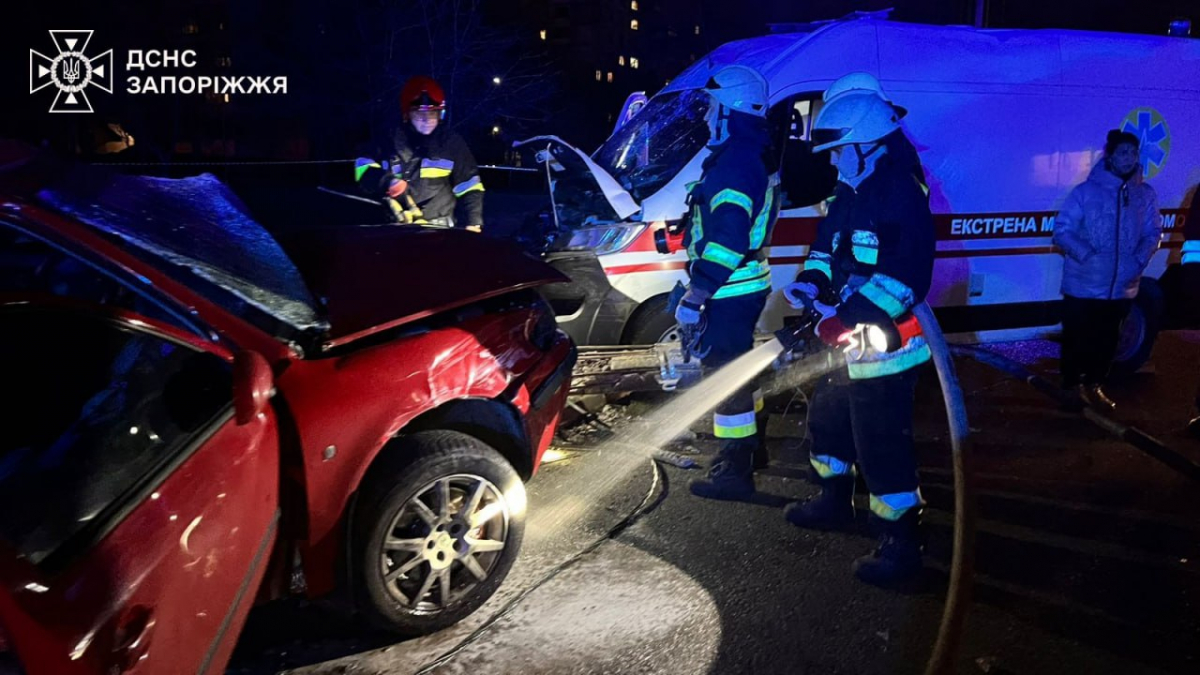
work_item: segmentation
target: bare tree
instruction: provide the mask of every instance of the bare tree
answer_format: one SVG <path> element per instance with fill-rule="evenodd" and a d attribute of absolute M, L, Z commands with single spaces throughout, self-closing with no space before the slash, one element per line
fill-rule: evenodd
<path fill-rule="evenodd" d="M 486 0 L 384 0 L 373 7 L 355 12 L 356 43 L 370 95 L 363 111 L 376 132 L 395 124 L 399 114 L 398 95 L 404 81 L 413 75 L 427 74 L 441 82 L 450 101 L 450 122 L 467 136 L 484 135 L 497 125 L 506 133 L 526 130 L 549 119 L 551 102 L 558 92 L 558 76 L 544 53 L 535 49 L 536 42 L 519 27 L 493 25 L 486 22 Z"/>
<path fill-rule="evenodd" d="M 345 0 L 335 3 L 324 0 L 249 0 L 237 4 L 235 26 L 254 38 L 239 40 L 246 48 L 241 60 L 256 72 L 287 73 L 290 78 L 288 106 L 280 106 L 278 101 L 262 101 L 262 114 L 308 118 L 311 139 L 321 155 L 347 151 L 348 141 L 367 135 L 380 139 L 400 122 L 399 92 L 405 80 L 414 75 L 431 75 L 444 86 L 450 103 L 449 122 L 469 140 L 488 138 L 496 125 L 507 138 L 534 131 L 549 117 L 553 100 L 558 96 L 558 77 L 533 30 L 503 21 L 507 0 Z"/>

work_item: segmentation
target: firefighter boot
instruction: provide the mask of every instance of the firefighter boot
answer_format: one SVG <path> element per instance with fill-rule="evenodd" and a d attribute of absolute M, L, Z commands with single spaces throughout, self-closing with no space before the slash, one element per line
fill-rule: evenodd
<path fill-rule="evenodd" d="M 859 580 L 872 585 L 883 587 L 894 587 L 914 578 L 922 568 L 922 549 L 920 517 L 921 508 L 912 508 L 905 512 L 898 520 L 890 521 L 872 515 L 873 523 L 877 525 L 880 531 L 879 543 L 874 552 L 855 561 L 852 568 Z"/>
<path fill-rule="evenodd" d="M 722 500 L 746 500 L 755 493 L 752 462 L 756 439 L 751 438 L 726 441 L 712 462 L 706 479 L 692 480 L 689 486 L 692 493 L 702 498 Z"/>
<path fill-rule="evenodd" d="M 853 521 L 854 511 L 852 502 L 855 484 L 855 476 L 850 474 L 828 478 L 815 478 L 814 482 L 819 488 L 819 492 L 803 501 L 790 503 L 784 508 L 784 514 L 787 521 L 796 526 L 809 529 L 831 530 L 847 526 Z"/>

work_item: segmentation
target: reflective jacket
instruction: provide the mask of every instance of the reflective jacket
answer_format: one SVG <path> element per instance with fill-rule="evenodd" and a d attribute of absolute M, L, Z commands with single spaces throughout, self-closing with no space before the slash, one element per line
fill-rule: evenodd
<path fill-rule="evenodd" d="M 461 226 L 483 225 L 483 188 L 474 157 L 460 135 L 440 125 L 428 136 L 421 134 L 406 123 L 395 131 L 391 143 L 375 149 L 371 156 L 374 161 L 360 161 L 356 166 L 356 181 L 366 193 L 382 199 L 394 177 L 400 177 L 409 182 L 409 192 L 427 220 L 442 226 L 453 225 L 457 201 L 462 201 L 466 223 L 456 223 Z"/>
<path fill-rule="evenodd" d="M 924 300 L 931 283 L 936 243 L 935 229 L 926 194 L 909 161 L 887 154 L 880 158 L 873 173 L 856 188 L 839 181 L 829 202 L 827 215 L 818 228 L 817 238 L 797 280 L 817 285 L 825 296 L 831 292 L 839 298 L 838 315 L 846 326 L 879 326 L 891 332 L 898 326 L 909 329 L 916 324 L 911 309 Z M 890 351 L 878 351 L 864 344 L 846 354 L 850 377 L 857 380 L 904 372 L 930 359 L 930 350 L 919 329 L 901 331 L 909 336 Z"/>
<path fill-rule="evenodd" d="M 1136 297 L 1141 277 L 1160 241 L 1161 224 L 1155 191 L 1138 175 L 1126 182 L 1108 170 L 1102 160 L 1092 170 L 1087 180 L 1073 189 L 1055 219 L 1053 241 L 1064 253 L 1064 266 L 1061 290 L 1064 295 L 1090 299 L 1130 299 Z"/>
<path fill-rule="evenodd" d="M 734 112 L 728 120 L 729 137 L 705 159 L 700 180 L 689 187 L 690 220 L 684 242 L 689 258 L 688 268 L 691 286 L 719 299 L 769 291 L 771 287 L 770 272 L 762 247 L 768 242 L 779 211 L 779 178 L 764 120 Z"/>

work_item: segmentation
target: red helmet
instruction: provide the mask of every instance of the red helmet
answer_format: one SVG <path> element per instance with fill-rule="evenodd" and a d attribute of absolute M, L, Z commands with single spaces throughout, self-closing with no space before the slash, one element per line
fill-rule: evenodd
<path fill-rule="evenodd" d="M 436 110 L 440 112 L 440 116 L 444 118 L 446 107 L 446 97 L 441 87 L 433 78 L 426 76 L 416 76 L 409 79 L 402 88 L 400 96 L 400 101 L 404 118 L 408 120 L 411 109 Z"/>

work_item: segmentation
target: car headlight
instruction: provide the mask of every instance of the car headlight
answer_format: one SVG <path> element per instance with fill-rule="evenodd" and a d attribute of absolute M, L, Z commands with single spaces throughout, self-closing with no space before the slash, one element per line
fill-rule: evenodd
<path fill-rule="evenodd" d="M 567 249 L 585 249 L 594 251 L 598 255 L 616 253 L 622 251 L 638 238 L 647 227 L 646 223 L 639 223 L 627 222 L 595 227 L 582 228 L 574 231 L 567 245 Z"/>

